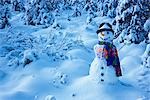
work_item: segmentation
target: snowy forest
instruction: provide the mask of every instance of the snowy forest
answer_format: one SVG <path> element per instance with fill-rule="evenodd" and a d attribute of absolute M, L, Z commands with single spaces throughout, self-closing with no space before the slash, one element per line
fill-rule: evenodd
<path fill-rule="evenodd" d="M 150 0 L 0 0 L 0 100 L 150 100 Z M 122 76 L 118 77 L 115 76 L 117 82 L 111 84 L 107 83 L 101 83 L 99 78 L 97 78 L 98 73 L 96 67 L 95 67 L 98 62 L 96 62 L 95 45 L 99 43 L 99 34 L 102 34 L 100 24 L 103 23 L 110 23 L 112 27 L 110 27 L 113 34 L 113 44 L 118 52 L 119 59 L 122 72 Z M 112 75 L 102 81 L 114 79 Z M 110 29 L 106 29 L 105 31 L 110 31 Z M 105 61 L 99 64 L 104 63 Z"/>

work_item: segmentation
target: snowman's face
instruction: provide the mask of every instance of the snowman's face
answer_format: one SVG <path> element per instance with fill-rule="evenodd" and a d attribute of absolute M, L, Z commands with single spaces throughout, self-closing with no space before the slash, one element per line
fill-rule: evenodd
<path fill-rule="evenodd" d="M 110 42 L 112 42 L 114 37 L 113 32 L 109 31 L 103 31 L 99 33 L 98 36 L 99 41 Z"/>

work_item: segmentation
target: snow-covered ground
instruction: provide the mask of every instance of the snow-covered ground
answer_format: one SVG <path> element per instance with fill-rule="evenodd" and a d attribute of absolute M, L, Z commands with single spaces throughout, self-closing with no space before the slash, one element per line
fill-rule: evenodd
<path fill-rule="evenodd" d="M 119 83 L 111 85 L 106 84 L 102 84 L 98 82 L 93 80 L 89 74 L 90 65 L 94 59 L 94 55 L 93 46 L 98 42 L 97 37 L 96 30 L 101 20 L 110 22 L 112 19 L 102 18 L 97 18 L 90 24 L 86 24 L 86 15 L 84 16 L 73 18 L 69 21 L 64 17 L 58 19 L 57 22 L 63 27 L 59 29 L 55 29 L 51 27 L 44 29 L 40 28 L 42 27 L 24 26 L 21 22 L 16 23 L 17 20 L 19 20 L 19 15 L 12 19 L 12 29 L 15 33 L 17 31 L 24 32 L 27 34 L 31 34 L 38 37 L 41 35 L 46 37 L 48 34 L 56 32 L 72 33 L 70 38 L 78 37 L 77 38 L 82 40 L 85 48 L 80 48 L 76 47 L 65 54 L 70 58 L 64 60 L 56 61 L 51 60 L 47 55 L 43 54 L 39 54 L 39 59 L 25 66 L 24 68 L 21 66 L 14 68 L 9 67 L 6 63 L 8 61 L 4 57 L 0 57 L 0 100 L 59 100 L 139 100 L 142 98 L 143 92 L 138 88 L 137 83 L 137 73 L 140 68 L 141 62 L 141 58 L 146 48 L 144 43 L 138 44 L 125 45 L 119 52 L 119 56 L 123 73 L 123 77 L 120 78 L 121 81 L 127 84 L 119 84 Z M 114 40 L 118 50 L 123 45 L 117 43 L 117 40 Z M 4 36 L 2 35 L 9 30 L 7 29 L 0 31 L 0 36 Z"/>

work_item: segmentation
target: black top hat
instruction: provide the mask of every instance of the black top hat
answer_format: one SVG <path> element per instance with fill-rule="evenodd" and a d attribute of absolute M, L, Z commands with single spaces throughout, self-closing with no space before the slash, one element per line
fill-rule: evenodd
<path fill-rule="evenodd" d="M 113 29 L 112 28 L 111 24 L 107 23 L 101 23 L 98 30 L 95 32 L 98 34 L 103 31 L 110 31 L 114 33 Z"/>

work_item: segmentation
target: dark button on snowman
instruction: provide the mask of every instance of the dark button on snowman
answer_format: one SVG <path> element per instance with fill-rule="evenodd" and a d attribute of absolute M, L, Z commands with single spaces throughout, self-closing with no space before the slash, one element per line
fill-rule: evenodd
<path fill-rule="evenodd" d="M 113 44 L 114 32 L 112 28 L 111 24 L 107 23 L 104 23 L 100 24 L 98 31 L 97 29 L 98 40 L 99 40 L 97 44 L 94 47 L 95 57 L 92 63 L 90 68 L 90 72 L 89 72 L 91 77 L 99 82 L 104 83 L 112 83 L 112 84 L 117 82 L 118 78 L 118 77 L 122 76 L 120 65 L 120 64 L 116 47 Z"/>

